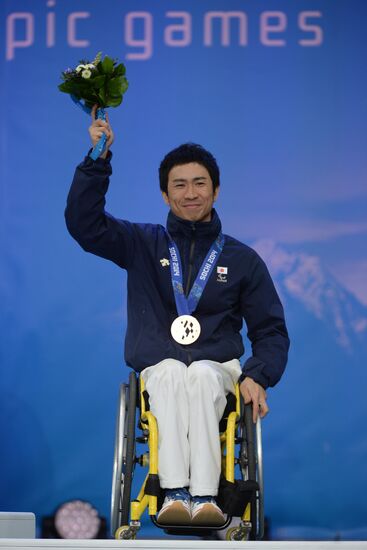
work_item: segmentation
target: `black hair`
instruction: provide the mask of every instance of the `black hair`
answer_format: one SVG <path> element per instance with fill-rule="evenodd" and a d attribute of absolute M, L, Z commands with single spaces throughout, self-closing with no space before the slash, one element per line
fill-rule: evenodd
<path fill-rule="evenodd" d="M 191 143 L 185 143 L 166 154 L 159 167 L 159 178 L 161 191 L 167 193 L 168 179 L 169 172 L 174 166 L 187 164 L 190 163 L 198 163 L 207 169 L 213 183 L 213 192 L 220 184 L 220 173 L 218 165 L 213 155 L 199 144 Z"/>

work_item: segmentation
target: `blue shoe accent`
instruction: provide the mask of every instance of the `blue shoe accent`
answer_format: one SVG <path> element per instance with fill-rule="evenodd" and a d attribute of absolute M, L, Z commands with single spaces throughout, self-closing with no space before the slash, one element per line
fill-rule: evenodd
<path fill-rule="evenodd" d="M 193 504 L 197 504 L 214 503 L 215 505 L 215 500 L 213 496 L 195 496 L 191 498 Z"/>
<path fill-rule="evenodd" d="M 189 492 L 186 488 L 177 488 L 175 489 L 167 489 L 165 492 L 165 497 L 169 499 L 170 500 L 178 500 L 187 501 L 188 504 L 191 500 L 191 496 Z"/>

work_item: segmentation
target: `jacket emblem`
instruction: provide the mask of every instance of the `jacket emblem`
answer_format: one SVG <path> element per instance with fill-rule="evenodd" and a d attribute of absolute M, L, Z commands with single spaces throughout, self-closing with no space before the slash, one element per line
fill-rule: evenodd
<path fill-rule="evenodd" d="M 169 266 L 170 264 L 169 260 L 167 258 L 163 258 L 159 260 L 161 261 L 160 262 L 163 268 L 164 267 Z"/>
<path fill-rule="evenodd" d="M 217 282 L 227 283 L 228 282 L 227 278 L 228 272 L 228 268 L 226 267 L 217 266 Z"/>

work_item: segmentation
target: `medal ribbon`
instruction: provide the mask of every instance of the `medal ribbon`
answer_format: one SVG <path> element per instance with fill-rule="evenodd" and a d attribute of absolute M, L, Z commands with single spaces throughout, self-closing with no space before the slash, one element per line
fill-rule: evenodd
<path fill-rule="evenodd" d="M 183 275 L 180 254 L 177 246 L 168 233 L 167 234 L 170 258 L 171 258 L 170 265 L 172 285 L 176 304 L 177 312 L 179 316 L 184 315 L 191 315 L 195 310 L 211 274 L 219 258 L 224 246 L 224 236 L 221 231 L 211 247 L 199 270 L 198 274 L 195 280 L 188 297 L 185 296 L 183 284 Z"/>

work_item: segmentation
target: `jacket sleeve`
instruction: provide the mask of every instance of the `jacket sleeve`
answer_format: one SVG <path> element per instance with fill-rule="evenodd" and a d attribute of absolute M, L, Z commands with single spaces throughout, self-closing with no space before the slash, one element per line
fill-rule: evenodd
<path fill-rule="evenodd" d="M 267 268 L 261 258 L 255 253 L 250 271 L 250 275 L 243 287 L 241 298 L 242 314 L 247 324 L 248 336 L 252 346 L 252 356 L 245 362 L 240 380 L 248 376 L 265 388 L 275 385 L 280 379 L 284 371 L 287 362 L 289 345 L 289 339 L 285 321 L 283 308 Z"/>
<path fill-rule="evenodd" d="M 85 251 L 89 252 L 112 261 L 121 267 L 126 269 L 133 260 L 134 248 L 134 238 L 133 225 L 129 222 L 116 219 L 105 211 L 105 196 L 108 189 L 110 176 L 112 172 L 110 161 L 112 156 L 110 152 L 106 159 L 98 159 L 94 161 L 89 157 L 85 157 L 84 161 L 76 168 L 72 184 L 68 195 L 65 213 L 66 224 L 69 232 Z"/>

